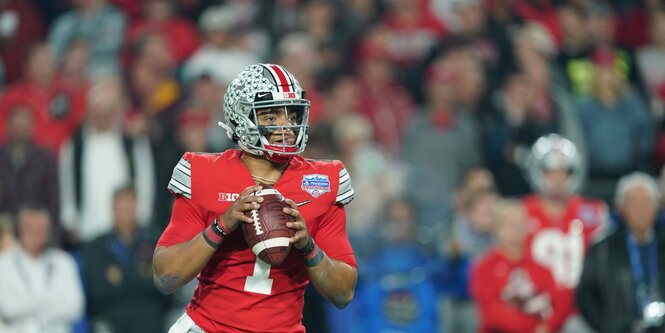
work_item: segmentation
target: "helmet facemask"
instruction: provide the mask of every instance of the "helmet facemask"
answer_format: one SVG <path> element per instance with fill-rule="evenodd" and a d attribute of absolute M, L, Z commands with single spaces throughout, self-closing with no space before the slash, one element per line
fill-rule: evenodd
<path fill-rule="evenodd" d="M 231 121 L 236 130 L 228 128 L 224 123 L 220 122 L 219 125 L 226 129 L 232 139 L 238 143 L 242 149 L 254 155 L 263 155 L 270 160 L 279 163 L 287 163 L 296 155 L 300 154 L 305 150 L 308 133 L 308 121 L 310 102 L 305 99 L 288 99 L 288 100 L 248 102 L 239 101 L 234 109 L 241 111 L 235 114 L 240 121 Z M 265 118 L 266 112 L 277 118 L 283 117 L 289 120 L 288 124 L 263 125 L 260 117 Z M 274 143 L 270 144 L 270 138 L 275 135 L 282 135 Z"/>

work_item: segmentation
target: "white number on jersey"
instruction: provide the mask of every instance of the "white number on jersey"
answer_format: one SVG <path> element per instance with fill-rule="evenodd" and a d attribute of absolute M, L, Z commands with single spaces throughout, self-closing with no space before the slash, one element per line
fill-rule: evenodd
<path fill-rule="evenodd" d="M 564 234 L 561 230 L 549 228 L 537 232 L 533 239 L 531 246 L 531 252 L 534 259 L 537 263 L 550 269 L 554 278 L 558 285 L 573 288 L 577 285 L 583 267 L 584 247 L 584 241 L 582 232 L 571 232 Z"/>
<path fill-rule="evenodd" d="M 273 279 L 270 279 L 269 277 L 271 266 L 257 257 L 256 258 L 253 275 L 247 277 L 245 283 L 244 290 L 247 291 L 261 294 L 270 295 L 273 283 Z"/>

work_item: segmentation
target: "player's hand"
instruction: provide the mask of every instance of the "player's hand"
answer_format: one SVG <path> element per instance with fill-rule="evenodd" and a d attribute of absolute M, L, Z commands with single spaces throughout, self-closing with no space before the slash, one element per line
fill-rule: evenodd
<path fill-rule="evenodd" d="M 293 200 L 289 199 L 284 199 L 290 207 L 283 208 L 284 212 L 294 217 L 295 221 L 287 223 L 287 227 L 291 229 L 295 230 L 295 235 L 290 238 L 290 242 L 298 249 L 304 248 L 307 244 L 310 238 L 306 224 L 304 219 L 298 210 L 296 204 Z"/>
<path fill-rule="evenodd" d="M 231 231 L 235 230 L 240 223 L 251 223 L 252 219 L 246 216 L 244 212 L 260 208 L 260 204 L 265 198 L 251 194 L 263 188 L 259 185 L 253 185 L 243 190 L 240 195 L 227 210 L 223 213 L 221 218 L 224 227 Z"/>

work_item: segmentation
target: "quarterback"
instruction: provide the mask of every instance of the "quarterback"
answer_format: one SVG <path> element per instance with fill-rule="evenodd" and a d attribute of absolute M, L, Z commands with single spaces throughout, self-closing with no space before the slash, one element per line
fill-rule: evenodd
<path fill-rule="evenodd" d="M 224 96 L 224 120 L 219 124 L 241 149 L 226 151 L 220 154 L 185 153 L 174 169 L 168 188 L 176 197 L 170 222 L 158 242 L 153 261 L 155 286 L 164 293 L 171 293 L 197 276 L 198 286 L 185 312 L 170 329 L 169 333 L 202 332 L 305 332 L 302 320 L 305 287 L 311 281 L 319 292 L 337 307 L 343 308 L 352 300 L 357 277 L 355 257 L 347 237 L 345 207 L 354 197 L 349 174 L 340 161 L 313 161 L 301 157 L 307 140 L 310 103 L 295 77 L 277 64 L 255 64 L 244 69 L 231 83 Z M 286 225 L 296 233 L 290 240 L 294 248 L 280 265 L 271 266 L 256 257 L 237 228 L 242 224 L 253 222 L 244 212 L 259 208 L 263 198 L 252 194 L 263 187 L 257 184 L 269 184 L 283 194 L 290 206 L 283 211 L 296 219 Z"/>

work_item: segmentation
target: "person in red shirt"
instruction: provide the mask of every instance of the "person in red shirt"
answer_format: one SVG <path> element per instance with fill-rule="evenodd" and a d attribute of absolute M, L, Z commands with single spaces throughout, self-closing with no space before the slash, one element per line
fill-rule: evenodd
<path fill-rule="evenodd" d="M 0 100 L 0 125 L 5 122 L 11 110 L 18 106 L 25 106 L 34 112 L 35 127 L 33 140 L 36 144 L 45 148 L 57 156 L 62 143 L 69 138 L 82 121 L 85 102 L 85 91 L 72 89 L 65 86 L 56 78 L 56 70 L 55 61 L 49 48 L 44 44 L 39 44 L 32 48 L 26 62 L 26 75 L 24 80 L 16 82 L 9 86 Z M 0 132 L 0 143 L 6 140 L 5 133 Z"/>
<path fill-rule="evenodd" d="M 130 26 L 125 38 L 128 46 L 140 43 L 142 39 L 149 35 L 157 34 L 166 40 L 168 44 L 170 55 L 177 63 L 181 63 L 191 56 L 198 48 L 201 43 L 198 31 L 193 23 L 189 20 L 183 17 L 179 16 L 174 7 L 175 3 L 171 0 L 148 0 L 143 2 L 143 17 L 135 20 Z"/>
<path fill-rule="evenodd" d="M 496 210 L 494 232 L 498 245 L 480 259 L 472 272 L 470 286 L 472 297 L 476 301 L 480 314 L 480 332 L 525 333 L 529 332 L 540 333 L 557 331 L 562 325 L 565 318 L 565 307 L 552 275 L 548 269 L 536 263 L 525 255 L 524 246 L 527 236 L 527 218 L 524 206 L 518 201 L 507 201 L 498 205 Z"/>
<path fill-rule="evenodd" d="M 527 248 L 527 255 L 536 262 L 550 269 L 559 289 L 563 292 L 570 322 L 566 324 L 566 330 L 570 329 L 570 332 L 586 332 L 584 323 L 580 320 L 574 305 L 574 291 L 581 275 L 586 250 L 595 239 L 606 230 L 608 213 L 606 204 L 601 201 L 582 197 L 576 193 L 583 180 L 582 160 L 574 144 L 569 140 L 556 134 L 549 134 L 538 139 L 534 144 L 525 162 L 528 178 L 532 186 L 537 192 L 526 196 L 522 199 L 529 217 Z"/>
<path fill-rule="evenodd" d="M 162 292 L 171 293 L 197 276 L 199 284 L 184 315 L 171 327 L 170 333 L 198 332 L 305 332 L 302 320 L 305 287 L 311 281 L 319 292 L 338 308 L 343 308 L 352 300 L 357 279 L 356 261 L 346 233 L 345 205 L 353 199 L 354 193 L 349 175 L 341 162 L 307 160 L 300 156 L 307 140 L 309 102 L 295 77 L 280 66 L 272 64 L 256 64 L 245 68 L 231 83 L 224 97 L 224 121 L 219 123 L 241 150 L 228 150 L 220 154 L 185 153 L 174 169 L 168 188 L 176 197 L 170 222 L 158 242 L 153 262 L 155 284 Z M 255 256 L 237 229 L 240 224 L 252 222 L 244 213 L 260 206 L 262 198 L 252 193 L 263 188 L 258 183 L 270 184 L 285 197 L 291 207 L 283 210 L 296 219 L 286 225 L 297 232 L 289 241 L 295 247 L 281 265 L 270 266 Z"/>

